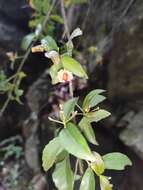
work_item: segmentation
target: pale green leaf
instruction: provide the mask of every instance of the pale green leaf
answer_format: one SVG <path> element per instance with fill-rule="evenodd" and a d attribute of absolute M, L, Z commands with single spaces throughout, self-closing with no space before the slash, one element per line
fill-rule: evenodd
<path fill-rule="evenodd" d="M 48 51 L 54 50 L 59 51 L 59 49 L 56 42 L 51 36 L 47 35 L 46 37 L 41 40 L 41 44 L 43 45 L 47 52 Z"/>
<path fill-rule="evenodd" d="M 74 111 L 75 106 L 78 100 L 78 98 L 73 98 L 69 100 L 65 103 L 64 103 L 63 107 L 64 115 L 67 121 L 69 119 L 71 115 Z"/>
<path fill-rule="evenodd" d="M 21 47 L 23 50 L 27 50 L 27 49 L 30 45 L 34 39 L 35 37 L 35 33 L 31 33 L 27 35 L 22 39 Z"/>
<path fill-rule="evenodd" d="M 77 127 L 72 123 L 68 123 L 66 128 L 61 131 L 59 135 L 60 141 L 60 142 L 64 148 L 65 149 L 71 154 L 72 154 L 77 157 L 81 159 L 92 161 L 96 160 L 95 159 L 85 139 Z"/>
<path fill-rule="evenodd" d="M 100 95 L 100 94 L 104 92 L 106 90 L 99 89 L 95 89 L 97 90 L 93 90 L 88 94 L 87 95 L 84 100 L 83 103 L 82 107 L 83 107 L 84 110 L 87 110 L 91 108 L 96 106 L 98 104 L 106 99 L 104 96 Z"/>
<path fill-rule="evenodd" d="M 103 109 L 100 109 L 97 111 L 86 113 L 86 117 L 88 118 L 89 122 L 97 122 L 110 116 L 111 114 L 111 113 Z"/>
<path fill-rule="evenodd" d="M 95 181 L 94 174 L 90 168 L 89 168 L 86 170 L 81 182 L 80 189 L 78 190 L 95 190 Z"/>
<path fill-rule="evenodd" d="M 99 153 L 95 152 L 93 152 L 95 157 L 95 161 L 91 163 L 91 167 L 92 169 L 96 174 L 96 175 L 100 176 L 104 171 L 105 169 L 105 165 L 103 160 Z"/>
<path fill-rule="evenodd" d="M 49 0 L 44 0 L 41 2 L 42 6 L 42 10 L 46 15 L 50 6 L 50 4 Z"/>
<path fill-rule="evenodd" d="M 63 149 L 61 145 L 58 137 L 55 138 L 48 143 L 45 147 L 43 151 L 42 160 L 43 164 L 41 165 L 43 165 L 43 169 L 46 171 L 48 171 L 51 166 L 52 168 L 52 166 L 54 163 L 59 153 L 63 151 Z"/>
<path fill-rule="evenodd" d="M 50 17 L 52 20 L 61 24 L 64 24 L 63 18 L 60 16 L 56 14 L 52 14 Z"/>
<path fill-rule="evenodd" d="M 70 0 L 73 2 L 71 3 L 78 4 L 87 3 L 89 1 L 87 0 Z"/>
<path fill-rule="evenodd" d="M 74 74 L 79 77 L 83 77 L 88 78 L 86 73 L 80 63 L 74 59 L 69 56 L 65 55 L 61 57 L 61 61 L 64 68 L 70 71 Z"/>
<path fill-rule="evenodd" d="M 73 173 L 71 169 L 69 158 L 68 157 L 61 162 L 56 164 L 56 167 L 53 173 L 52 178 L 53 176 L 53 180 L 55 184 L 55 185 L 58 189 L 59 190 L 73 190 Z"/>
<path fill-rule="evenodd" d="M 100 175 L 99 180 L 100 178 L 100 184 L 101 190 L 112 190 L 112 183 L 111 185 L 109 179 L 105 176 Z"/>
<path fill-rule="evenodd" d="M 98 145 L 98 143 L 96 139 L 95 134 L 90 123 L 86 117 L 83 117 L 80 122 L 79 125 L 79 126 L 81 130 L 82 131 L 89 142 L 95 145 Z"/>
<path fill-rule="evenodd" d="M 125 155 L 121 153 L 117 152 L 113 152 L 115 153 L 110 153 L 103 156 L 103 158 L 105 165 L 106 169 L 117 170 L 124 170 L 126 166 L 131 166 L 132 164 L 131 160 Z"/>
<path fill-rule="evenodd" d="M 58 77 L 58 71 L 62 68 L 61 64 L 54 64 L 50 67 L 49 72 L 52 80 L 52 84 L 57 84 L 59 81 L 57 75 Z"/>

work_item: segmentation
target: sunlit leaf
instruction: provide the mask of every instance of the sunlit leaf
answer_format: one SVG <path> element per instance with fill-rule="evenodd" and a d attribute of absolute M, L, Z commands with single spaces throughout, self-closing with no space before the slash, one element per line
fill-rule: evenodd
<path fill-rule="evenodd" d="M 54 64 L 50 67 L 49 72 L 52 79 L 52 84 L 57 84 L 59 81 L 57 75 L 58 77 L 58 72 L 62 67 L 62 65 L 60 64 Z"/>
<path fill-rule="evenodd" d="M 50 17 L 52 20 L 61 24 L 64 24 L 63 18 L 60 16 L 56 14 L 52 14 Z"/>
<path fill-rule="evenodd" d="M 59 51 L 59 49 L 56 42 L 51 36 L 47 35 L 46 37 L 41 40 L 41 44 L 43 45 L 47 52 L 48 51 L 54 50 Z"/>
<path fill-rule="evenodd" d="M 55 138 L 48 143 L 45 147 L 43 151 L 42 160 L 43 164 L 41 165 L 43 165 L 43 169 L 46 171 L 48 171 L 49 168 L 52 167 L 52 166 L 54 163 L 56 159 L 58 154 L 63 151 L 63 149 L 61 145 L 58 137 Z"/>
<path fill-rule="evenodd" d="M 95 190 L 95 180 L 93 171 L 89 168 L 86 170 L 81 182 L 80 189 L 78 190 Z"/>
<path fill-rule="evenodd" d="M 71 169 L 69 158 L 68 157 L 66 158 L 61 162 L 56 164 L 56 167 L 53 173 L 52 178 L 53 176 L 53 180 L 55 184 L 55 185 L 58 189 L 59 190 L 73 190 L 73 173 Z"/>
<path fill-rule="evenodd" d="M 81 130 L 82 131 L 89 142 L 95 145 L 98 145 L 98 142 L 96 140 L 95 134 L 90 123 L 86 117 L 83 117 L 80 122 L 79 125 L 79 126 Z"/>
<path fill-rule="evenodd" d="M 80 77 L 83 77 L 88 78 L 86 73 L 80 63 L 78 62 L 74 59 L 69 56 L 65 55 L 61 57 L 61 61 L 63 65 L 64 68 L 70 71 L 74 74 Z"/>
<path fill-rule="evenodd" d="M 111 114 L 111 113 L 103 109 L 100 109 L 100 110 L 92 112 L 86 113 L 86 117 L 88 118 L 89 122 L 97 122 L 110 116 Z"/>
<path fill-rule="evenodd" d="M 41 2 L 42 6 L 42 10 L 46 15 L 50 6 L 50 1 L 48 0 L 44 0 Z"/>
<path fill-rule="evenodd" d="M 30 45 L 35 37 L 35 33 L 31 33 L 27 35 L 22 39 L 21 47 L 23 50 L 27 50 L 27 49 Z"/>
<path fill-rule="evenodd" d="M 93 107 L 94 107 L 98 104 L 106 99 L 104 96 L 100 95 L 100 94 L 104 92 L 106 90 L 97 89 L 96 90 L 92 90 L 89 94 L 88 93 L 83 102 L 82 108 L 83 107 L 84 110 L 88 110 Z"/>
<path fill-rule="evenodd" d="M 59 135 L 60 141 L 63 147 L 71 154 L 72 154 L 77 157 L 85 160 L 94 161 L 95 159 L 89 148 L 87 143 L 85 139 L 77 127 L 72 123 L 68 123 L 66 128 L 61 131 Z"/>
<path fill-rule="evenodd" d="M 112 184 L 110 184 L 110 182 L 108 178 L 106 176 L 100 175 L 99 180 L 100 178 L 100 184 L 101 190 L 112 190 Z"/>
<path fill-rule="evenodd" d="M 100 175 L 104 172 L 105 168 L 105 165 L 103 160 L 99 153 L 95 152 L 94 151 L 95 161 L 96 162 L 91 163 L 91 167 L 95 173 L 99 176 Z"/>
<path fill-rule="evenodd" d="M 72 2 L 73 3 L 78 4 L 87 3 L 89 1 L 87 0 L 71 0 Z"/>
<path fill-rule="evenodd" d="M 126 166 L 131 166 L 132 164 L 131 160 L 125 155 L 121 153 L 117 152 L 113 152 L 115 153 L 109 153 L 103 156 L 103 158 L 105 165 L 106 169 L 117 170 L 124 170 Z"/>
<path fill-rule="evenodd" d="M 69 100 L 65 103 L 64 103 L 63 107 L 64 115 L 67 121 L 69 119 L 74 110 L 76 104 L 78 100 L 78 98 L 73 98 Z"/>

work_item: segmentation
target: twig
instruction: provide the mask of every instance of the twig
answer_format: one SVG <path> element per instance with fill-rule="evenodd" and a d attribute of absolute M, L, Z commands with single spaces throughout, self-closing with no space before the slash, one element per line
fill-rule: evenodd
<path fill-rule="evenodd" d="M 61 4 L 61 12 L 64 22 L 65 31 L 67 36 L 68 40 L 70 40 L 70 33 L 68 25 L 68 23 L 65 10 L 64 4 L 64 0 L 60 0 Z"/>

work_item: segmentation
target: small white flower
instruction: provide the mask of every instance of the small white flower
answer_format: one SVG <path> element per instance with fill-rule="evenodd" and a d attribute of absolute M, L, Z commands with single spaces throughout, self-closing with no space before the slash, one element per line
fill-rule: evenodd
<path fill-rule="evenodd" d="M 63 69 L 61 69 L 58 73 L 58 78 L 59 82 L 63 83 L 66 82 L 70 82 L 73 78 L 73 76 L 71 72 L 67 70 Z"/>
<path fill-rule="evenodd" d="M 59 64 L 60 62 L 60 57 L 58 52 L 54 50 L 53 50 L 49 52 L 47 52 L 45 53 L 45 57 L 49 58 L 50 59 L 51 59 L 54 64 Z"/>

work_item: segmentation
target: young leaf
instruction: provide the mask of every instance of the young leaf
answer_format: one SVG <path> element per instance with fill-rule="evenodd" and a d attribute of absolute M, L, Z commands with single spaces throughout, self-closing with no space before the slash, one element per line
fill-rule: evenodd
<path fill-rule="evenodd" d="M 87 3 L 87 0 L 70 0 L 73 2 L 71 3 L 78 4 Z"/>
<path fill-rule="evenodd" d="M 78 98 L 73 98 L 69 100 L 65 103 L 64 103 L 63 107 L 64 115 L 67 121 L 69 119 L 71 115 L 74 110 L 76 104 L 78 100 Z"/>
<path fill-rule="evenodd" d="M 30 0 L 29 2 L 31 7 L 36 10 L 40 12 L 42 9 L 42 1 L 40 0 Z"/>
<path fill-rule="evenodd" d="M 86 117 L 83 117 L 80 122 L 79 125 L 79 126 L 81 130 L 82 131 L 89 142 L 95 145 L 98 145 L 98 142 L 96 140 L 95 134 L 90 123 Z"/>
<path fill-rule="evenodd" d="M 111 113 L 103 109 L 100 109 L 100 110 L 92 112 L 86 113 L 86 117 L 88 118 L 89 122 L 97 122 L 105 118 L 110 116 L 111 114 Z"/>
<path fill-rule="evenodd" d="M 23 50 L 27 50 L 27 49 L 35 37 L 35 33 L 31 33 L 27 35 L 22 39 L 21 47 Z"/>
<path fill-rule="evenodd" d="M 95 181 L 94 174 L 90 168 L 89 168 L 86 170 L 81 182 L 80 189 L 78 190 L 95 190 Z"/>
<path fill-rule="evenodd" d="M 96 152 L 94 152 L 95 160 L 96 158 L 95 162 L 91 163 L 91 167 L 94 172 L 99 176 L 100 175 L 104 172 L 105 168 L 105 165 L 103 160 L 101 156 L 99 156 L 101 155 Z"/>
<path fill-rule="evenodd" d="M 106 99 L 104 96 L 103 96 L 99 94 L 103 92 L 106 90 L 97 89 L 96 90 L 92 90 L 85 98 L 83 102 L 83 105 L 82 106 L 85 111 L 90 109 L 90 108 L 94 107 L 98 104 Z"/>
<path fill-rule="evenodd" d="M 54 64 L 50 67 L 49 72 L 52 79 L 52 83 L 53 85 L 58 83 L 59 82 L 58 79 L 57 74 L 58 76 L 58 71 L 62 68 L 61 64 Z"/>
<path fill-rule="evenodd" d="M 47 13 L 47 12 L 50 6 L 50 1 L 48 0 L 42 0 L 41 5 L 42 3 L 42 10 L 46 15 Z M 38 1 L 39 1 L 40 0 L 38 0 Z"/>
<path fill-rule="evenodd" d="M 110 184 L 110 182 L 106 176 L 104 176 L 100 175 L 99 180 L 100 178 L 100 186 L 102 190 L 112 190 L 112 184 Z"/>
<path fill-rule="evenodd" d="M 73 173 L 71 169 L 69 158 L 68 157 L 66 158 L 61 162 L 56 164 L 56 167 L 53 173 L 52 177 L 56 187 L 59 189 L 57 190 L 73 190 Z"/>
<path fill-rule="evenodd" d="M 105 165 L 106 169 L 117 170 L 124 170 L 126 166 L 131 166 L 132 164 L 131 160 L 125 155 L 121 153 L 115 152 L 114 153 L 110 153 L 103 156 L 103 158 Z"/>
<path fill-rule="evenodd" d="M 68 123 L 66 128 L 61 131 L 59 135 L 60 142 L 65 149 L 71 154 L 72 154 L 77 157 L 81 159 L 88 160 L 93 162 L 95 161 L 95 157 L 94 156 L 91 152 L 85 139 L 76 126 L 72 123 Z"/>
<path fill-rule="evenodd" d="M 41 43 L 47 51 L 56 50 L 58 53 L 59 49 L 57 45 L 56 42 L 51 36 L 47 35 L 46 37 L 41 40 Z"/>
<path fill-rule="evenodd" d="M 63 149 L 61 145 L 58 137 L 55 138 L 48 143 L 45 147 L 43 151 L 42 160 L 43 164 L 41 165 L 43 165 L 43 169 L 46 171 L 48 171 L 51 166 L 52 168 L 52 166 L 54 163 L 56 159 L 58 154 L 60 154 L 63 150 Z"/>
<path fill-rule="evenodd" d="M 79 77 L 83 77 L 88 78 L 87 74 L 86 73 L 80 63 L 78 62 L 74 59 L 69 56 L 65 55 L 61 57 L 61 61 L 63 65 L 64 68 L 70 71 L 74 74 Z"/>
<path fill-rule="evenodd" d="M 56 14 L 52 14 L 50 17 L 52 20 L 61 24 L 64 24 L 63 18 L 60 16 Z"/>

